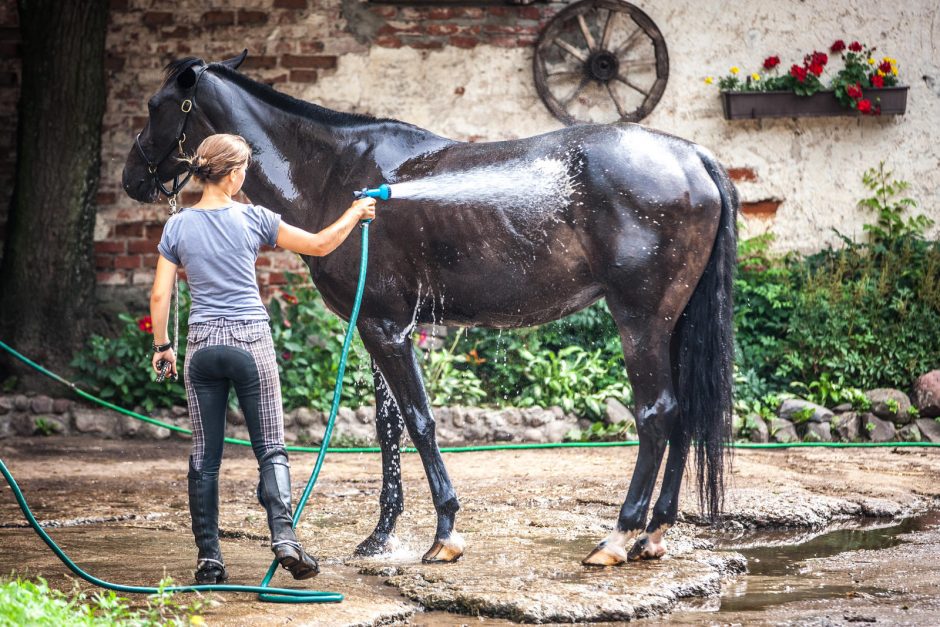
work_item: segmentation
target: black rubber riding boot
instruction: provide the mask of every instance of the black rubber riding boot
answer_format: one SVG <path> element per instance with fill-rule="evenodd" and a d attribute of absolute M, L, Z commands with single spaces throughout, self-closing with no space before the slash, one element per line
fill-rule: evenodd
<path fill-rule="evenodd" d="M 195 573 L 195 579 L 198 584 L 212 584 L 224 582 L 228 577 L 223 561 L 218 534 L 218 473 L 209 474 L 201 473 L 190 466 L 188 477 L 188 491 L 193 533 L 198 550 L 197 569 Z"/>
<path fill-rule="evenodd" d="M 316 576 L 319 571 L 317 561 L 311 556 L 306 554 L 298 541 L 293 528 L 291 501 L 290 474 L 287 454 L 282 448 L 267 453 L 261 460 L 258 493 L 259 501 L 266 510 L 271 534 L 271 545 L 276 559 L 282 567 L 289 571 L 295 579 L 306 579 Z"/>

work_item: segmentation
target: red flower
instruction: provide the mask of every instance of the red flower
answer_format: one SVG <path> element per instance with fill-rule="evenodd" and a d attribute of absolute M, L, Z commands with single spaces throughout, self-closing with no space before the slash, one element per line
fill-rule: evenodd
<path fill-rule="evenodd" d="M 282 354 L 282 358 L 286 361 L 288 361 L 291 359 L 292 355 L 289 351 L 284 351 Z"/>
<path fill-rule="evenodd" d="M 842 39 L 837 40 L 831 45 L 830 50 L 833 53 L 838 53 L 846 49 L 846 44 Z"/>
<path fill-rule="evenodd" d="M 875 75 L 871 77 L 871 83 L 873 87 L 878 88 L 882 88 L 884 85 L 884 78 L 879 75 Z"/>
<path fill-rule="evenodd" d="M 147 315 L 137 320 L 138 328 L 142 331 L 146 333 L 153 334 L 153 328 L 151 316 Z"/>
<path fill-rule="evenodd" d="M 892 64 L 888 61 L 883 61 L 877 68 L 886 74 L 890 74 L 892 71 Z"/>
<path fill-rule="evenodd" d="M 823 66 L 827 65 L 828 59 L 828 55 L 822 52 L 814 51 L 810 58 L 811 65 L 812 64 Z"/>
<path fill-rule="evenodd" d="M 289 293 L 281 289 L 284 300 L 290 304 L 298 304 L 298 298 L 292 294 Z"/>
<path fill-rule="evenodd" d="M 861 52 L 863 48 L 861 44 L 857 41 L 853 41 L 850 45 L 849 43 L 848 49 L 852 52 Z"/>
<path fill-rule="evenodd" d="M 790 75 L 794 77 L 797 81 L 801 83 L 805 82 L 807 76 L 807 72 L 806 68 L 793 64 L 790 70 Z"/>
<path fill-rule="evenodd" d="M 872 110 L 872 103 L 867 99 L 860 99 L 857 103 L 857 108 L 860 113 L 866 114 L 870 114 Z"/>
<path fill-rule="evenodd" d="M 861 98 L 863 94 L 860 84 L 856 83 L 855 85 L 851 85 L 847 87 L 846 92 L 849 97 L 856 100 Z"/>
<path fill-rule="evenodd" d="M 823 71 L 823 66 L 816 63 L 812 63 L 809 68 L 809 71 L 817 77 L 821 75 Z"/>
<path fill-rule="evenodd" d="M 764 60 L 763 64 L 764 70 L 770 70 L 774 68 L 779 65 L 780 61 L 779 56 L 769 56 Z"/>

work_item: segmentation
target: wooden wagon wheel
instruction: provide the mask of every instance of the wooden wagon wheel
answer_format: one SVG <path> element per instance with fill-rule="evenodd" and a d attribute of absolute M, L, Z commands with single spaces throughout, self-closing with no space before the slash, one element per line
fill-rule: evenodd
<path fill-rule="evenodd" d="M 534 55 L 534 73 L 537 90 L 549 110 L 566 124 L 626 121 L 636 122 L 648 115 L 657 104 L 665 89 L 669 69 L 667 48 L 661 32 L 649 17 L 637 7 L 621 0 L 581 0 L 558 13 L 541 33 Z"/>

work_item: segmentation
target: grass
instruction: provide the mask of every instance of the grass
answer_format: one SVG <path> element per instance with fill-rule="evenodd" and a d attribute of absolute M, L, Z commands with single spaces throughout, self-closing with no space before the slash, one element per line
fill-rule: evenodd
<path fill-rule="evenodd" d="M 206 624 L 199 613 L 206 604 L 201 598 L 186 606 L 179 604 L 173 594 L 162 591 L 173 583 L 168 577 L 159 583 L 159 593 L 149 596 L 145 607 L 138 609 L 132 608 L 128 599 L 119 596 L 113 591 L 100 590 L 89 596 L 76 585 L 69 594 L 49 587 L 46 581 L 40 577 L 33 581 L 17 577 L 0 579 L 0 627 L 18 627 L 22 626 L 51 627 L 141 627 L 160 626 L 177 627 Z"/>

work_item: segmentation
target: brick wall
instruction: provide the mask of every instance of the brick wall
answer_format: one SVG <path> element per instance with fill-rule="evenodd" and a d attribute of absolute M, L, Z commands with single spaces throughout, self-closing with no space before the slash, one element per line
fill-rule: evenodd
<path fill-rule="evenodd" d="M 158 242 L 167 211 L 167 204 L 142 205 L 129 199 L 120 188 L 121 172 L 134 136 L 146 123 L 146 101 L 162 82 L 162 67 L 173 59 L 191 55 L 214 61 L 233 56 L 247 46 L 249 55 L 241 70 L 285 92 L 298 97 L 320 78 L 336 73 L 338 58 L 345 54 L 366 54 L 371 47 L 437 49 L 447 47 L 470 48 L 483 44 L 505 47 L 532 46 L 542 23 L 564 4 L 529 6 L 459 7 L 402 7 L 366 3 L 359 0 L 263 0 L 254 3 L 183 0 L 165 4 L 142 0 L 111 0 L 105 62 L 109 97 L 103 124 L 102 170 L 99 184 L 95 255 L 101 297 L 142 306 L 142 295 L 152 280 Z M 18 96 L 19 46 L 15 1 L 0 0 L 0 187 L 0 233 L 5 222 L 15 161 L 15 109 Z M 303 272 L 299 258 L 287 251 L 263 249 L 256 268 L 263 294 L 267 297 L 285 282 L 285 272 Z M 196 202 L 198 191 L 183 192 L 180 204 Z"/>

